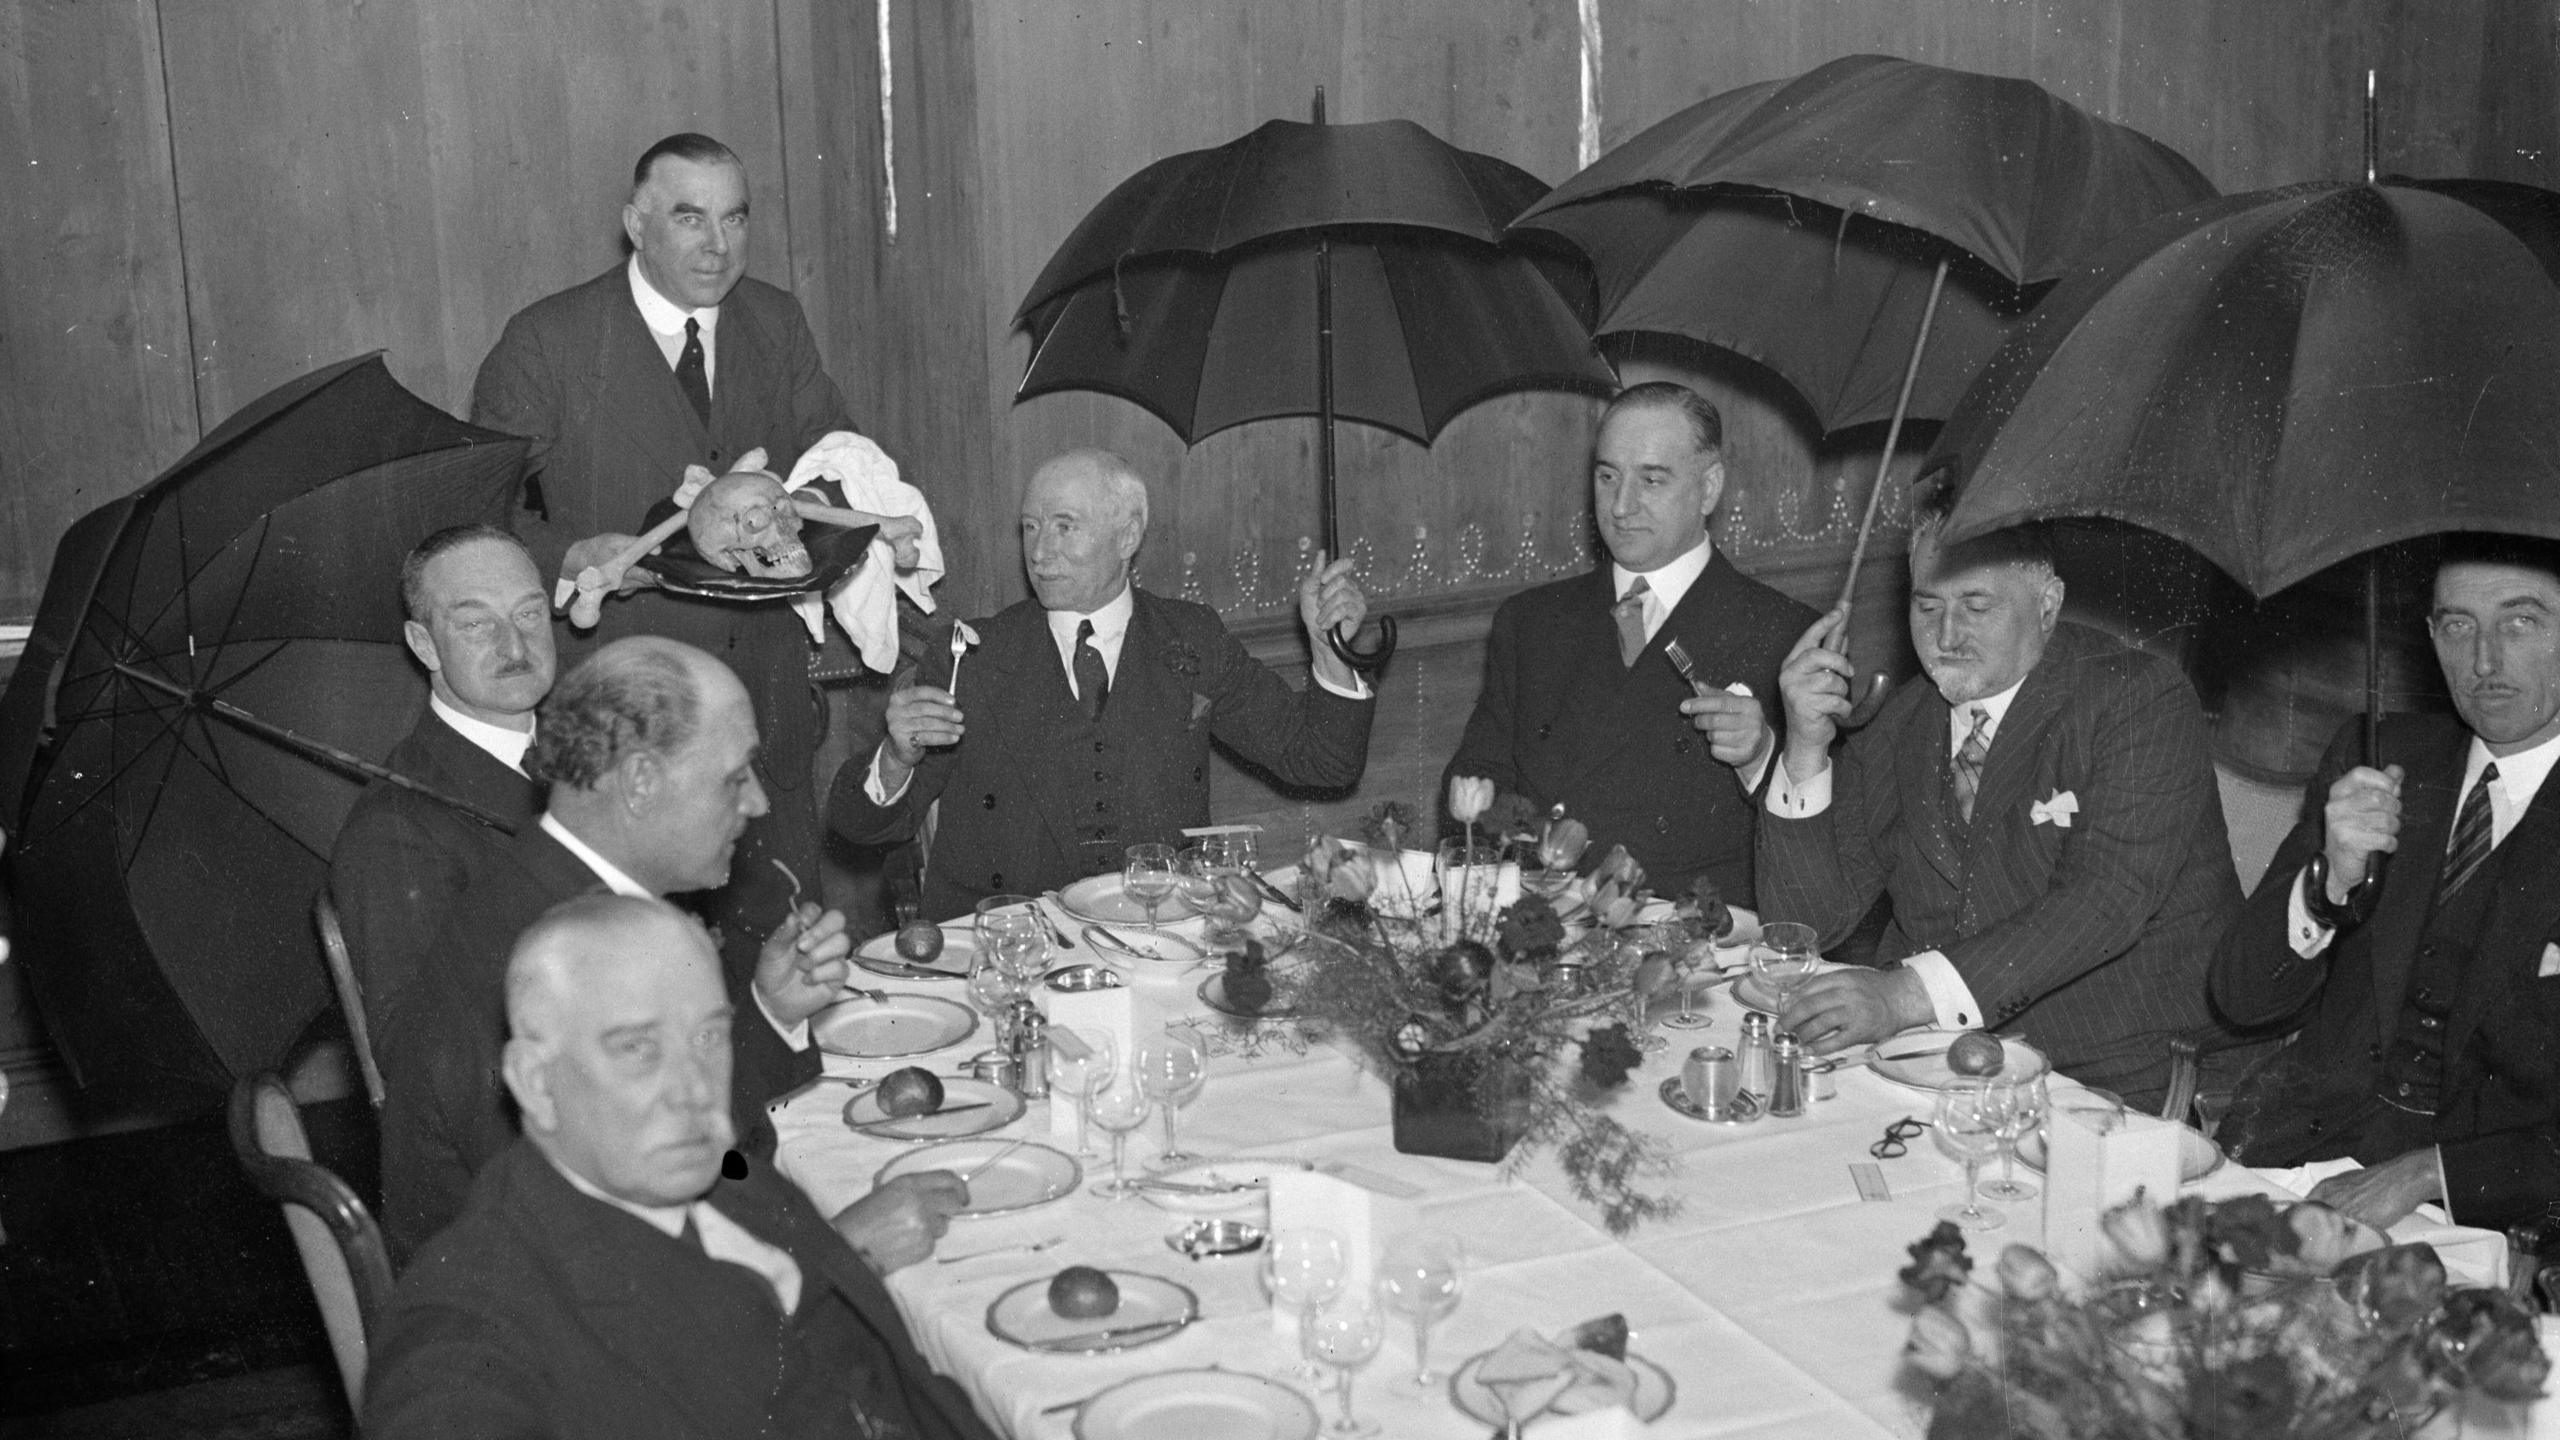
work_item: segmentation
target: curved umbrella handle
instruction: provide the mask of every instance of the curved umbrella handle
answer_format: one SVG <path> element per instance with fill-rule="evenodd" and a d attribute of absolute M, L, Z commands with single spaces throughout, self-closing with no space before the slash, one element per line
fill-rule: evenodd
<path fill-rule="evenodd" d="M 1851 688 L 1852 708 L 1838 723 L 1838 728 L 1845 730 L 1859 729 L 1871 722 L 1880 711 L 1893 686 L 1892 678 L 1883 671 L 1874 671 L 1866 678 L 1862 691 L 1854 681 Z"/>
<path fill-rule="evenodd" d="M 1392 615 L 1377 616 L 1380 635 L 1376 645 L 1366 650 L 1355 648 L 1344 636 L 1340 627 L 1327 631 L 1325 638 L 1334 654 L 1354 670 L 1364 675 L 1375 673 L 1384 667 L 1397 646 L 1397 622 Z"/>

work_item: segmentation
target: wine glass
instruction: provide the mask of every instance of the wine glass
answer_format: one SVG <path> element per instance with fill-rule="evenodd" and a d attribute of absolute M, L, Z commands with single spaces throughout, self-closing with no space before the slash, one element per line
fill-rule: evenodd
<path fill-rule="evenodd" d="M 1654 1032 L 1652 1012 L 1655 998 L 1668 976 L 1676 973 L 1677 960 L 1661 925 L 1645 925 L 1630 932 L 1630 948 L 1637 957 L 1630 975 L 1628 992 L 1630 1031 L 1638 1048 L 1648 1055 L 1668 1049 L 1668 1039 Z"/>
<path fill-rule="evenodd" d="M 1939 1209 L 1938 1217 L 1972 1230 L 1992 1230 L 2004 1227 L 2006 1217 L 1979 1204 L 1977 1183 L 1981 1163 L 1998 1151 L 2001 1111 L 1989 1097 L 1994 1083 L 1978 1078 L 1958 1077 L 1939 1089 L 1934 1115 L 1933 1134 L 1940 1151 L 1964 1164 L 1966 1177 L 1965 1203 Z"/>
<path fill-rule="evenodd" d="M 1125 853 L 1124 884 L 1126 891 L 1144 906 L 1150 928 L 1159 923 L 1158 914 L 1161 904 L 1174 893 L 1176 881 L 1174 852 L 1170 846 L 1159 842 L 1128 846 Z"/>
<path fill-rule="evenodd" d="M 981 952 L 970 970 L 966 986 L 969 999 L 982 1016 L 1001 1028 L 1010 1001 L 1024 993 L 1021 985 L 1009 970 L 991 954 Z"/>
<path fill-rule="evenodd" d="M 1697 993 L 1697 981 L 1702 971 L 1712 973 L 1716 968 L 1712 939 L 1684 934 L 1682 946 L 1675 960 L 1674 982 L 1679 1000 L 1679 1008 L 1675 1013 L 1660 1020 L 1661 1024 L 1678 1029 L 1703 1029 L 1713 1025 L 1712 1017 L 1696 1008 L 1693 1002 Z"/>
<path fill-rule="evenodd" d="M 1803 982 L 1811 976 L 1819 960 L 1816 934 L 1811 926 L 1797 922 L 1771 922 L 1763 925 L 1761 936 L 1750 947 L 1749 962 L 1753 976 L 1775 1004 L 1775 1013 L 1783 1016 Z"/>
<path fill-rule="evenodd" d="M 1006 923 L 998 930 L 994 938 L 993 958 L 1009 977 L 1026 990 L 1046 969 L 1051 957 L 1050 944 L 1044 927 L 1037 923 L 1037 917 L 1027 917 L 1030 923 Z"/>
<path fill-rule="evenodd" d="M 1306 1315 L 1301 1330 L 1302 1351 L 1310 1358 L 1334 1370 L 1340 1415 L 1324 1428 L 1324 1434 L 1335 1437 L 1362 1437 L 1379 1434 L 1380 1427 L 1374 1422 L 1360 1422 L 1353 1413 L 1351 1398 L 1355 1372 L 1375 1356 L 1383 1340 L 1384 1320 L 1369 1296 L 1356 1289 L 1347 1289 Z"/>
<path fill-rule="evenodd" d="M 1115 1067 L 1107 1078 L 1090 1090 L 1085 1112 L 1112 1137 L 1113 1179 L 1093 1186 L 1093 1194 L 1115 1201 L 1124 1200 L 1138 1193 L 1138 1187 L 1127 1180 L 1125 1173 L 1125 1147 L 1128 1134 L 1141 1126 L 1147 1117 L 1152 1104 L 1150 1094 L 1127 1069 Z"/>
<path fill-rule="evenodd" d="M 1107 1082 L 1117 1065 L 1116 1043 L 1109 1032 L 1095 1028 L 1079 1029 L 1051 1026 L 1053 1040 L 1062 1033 L 1071 1035 L 1084 1046 L 1084 1054 L 1078 1057 L 1052 1043 L 1050 1062 L 1053 1094 L 1071 1097 L 1078 1111 L 1077 1153 L 1080 1157 L 1091 1158 L 1090 1128 L 1093 1092 Z"/>
<path fill-rule="evenodd" d="M 2016 1149 L 2020 1140 L 2043 1125 L 2047 1099 L 2044 1079 L 2041 1075 L 2028 1079 L 2001 1082 L 1993 1085 L 1991 1098 L 1998 1115 L 1997 1135 L 2002 1169 L 2001 1179 L 1982 1184 L 1981 1194 L 2007 1203 L 2032 1199 L 2040 1193 L 2036 1186 L 2015 1179 Z"/>
<path fill-rule="evenodd" d="M 1165 1031 L 1140 1043 L 1134 1059 L 1140 1085 L 1162 1111 L 1165 1128 L 1165 1146 L 1158 1159 L 1161 1166 L 1170 1168 L 1196 1160 L 1199 1156 L 1179 1150 L 1176 1119 L 1180 1107 L 1198 1095 L 1206 1084 L 1206 1050 L 1189 1030 L 1168 1026 Z"/>
<path fill-rule="evenodd" d="M 1032 897 L 1014 894 L 998 894 L 982 898 L 973 908 L 972 923 L 976 940 L 982 949 L 993 950 L 1004 934 L 1019 928 L 1037 929 L 1041 923 Z"/>
<path fill-rule="evenodd" d="M 1267 1248 L 1261 1277 L 1274 1302 L 1298 1312 L 1302 1337 L 1315 1306 L 1331 1298 L 1340 1289 L 1347 1267 L 1347 1247 L 1341 1234 L 1320 1228 L 1303 1228 L 1274 1233 Z M 1318 1374 L 1310 1363 L 1302 1362 L 1298 1372 L 1312 1379 Z"/>
<path fill-rule="evenodd" d="M 1464 1264 L 1463 1245 L 1453 1237 L 1417 1233 L 1402 1238 L 1389 1247 L 1379 1269 L 1378 1287 L 1389 1308 L 1408 1318 L 1414 1328 L 1416 1368 L 1413 1384 L 1431 1386 L 1441 1378 L 1430 1369 L 1427 1358 L 1430 1327 L 1458 1307 Z"/>

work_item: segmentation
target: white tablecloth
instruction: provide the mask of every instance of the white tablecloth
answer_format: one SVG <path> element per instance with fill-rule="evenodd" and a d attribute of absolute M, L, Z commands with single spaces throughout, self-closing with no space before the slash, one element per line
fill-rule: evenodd
<path fill-rule="evenodd" d="M 1779 1437 L 1919 1436 L 1926 1416 L 1899 1363 L 1909 1318 L 1895 1272 L 1962 1186 L 1961 1169 L 1922 1138 L 1904 1156 L 1880 1163 L 1892 1197 L 1862 1202 L 1850 1171 L 1893 1118 L 1927 1115 L 1930 1097 L 1856 1069 L 1839 1075 L 1838 1094 L 1801 1118 L 1727 1127 L 1695 1123 L 1664 1108 L 1655 1091 L 1693 1044 L 1733 1044 L 1739 1011 L 1727 988 L 1712 992 L 1710 1029 L 1677 1033 L 1612 1102 L 1621 1119 L 1672 1142 L 1679 1172 L 1656 1183 L 1684 1198 L 1680 1214 L 1613 1240 L 1546 1155 L 1506 1182 L 1493 1166 L 1402 1155 L 1392 1149 L 1387 1087 L 1328 1047 L 1298 1055 L 1277 1044 L 1215 1059 L 1206 1091 L 1180 1117 L 1186 1150 L 1344 1161 L 1421 1187 L 1424 1225 L 1463 1238 L 1469 1263 L 1461 1306 L 1433 1332 L 1433 1361 L 1444 1372 L 1524 1325 L 1548 1332 L 1614 1310 L 1633 1326 L 1631 1350 L 1662 1365 L 1678 1383 L 1677 1401 L 1650 1432 L 1661 1436 Z M 1298 1357 L 1272 1330 L 1253 1255 L 1189 1262 L 1163 1242 L 1185 1219 L 1138 1200 L 1113 1204 L 1085 1193 L 1017 1215 L 958 1220 L 941 1247 L 946 1256 L 1066 1235 L 1049 1251 L 909 1266 L 889 1278 L 926 1357 L 965 1387 L 989 1421 L 1019 1440 L 1070 1435 L 1070 1415 L 1040 1412 L 1138 1374 L 1215 1365 L 1299 1384 L 1331 1415 L 1331 1397 L 1288 1374 Z M 1072 1263 L 1155 1273 L 1197 1292 L 1204 1319 L 1167 1341 L 1108 1358 L 1033 1354 L 996 1339 L 984 1323 L 988 1304 L 1008 1288 Z M 847 1131 L 840 1119 L 848 1088 L 823 1084 L 777 1109 L 782 1167 L 829 1213 L 866 1192 L 877 1169 L 907 1147 Z M 1356 1405 L 1391 1437 L 1482 1437 L 1486 1428 L 1453 1408 L 1445 1388 L 1412 1385 L 1410 1328 L 1392 1316 L 1386 1349 L 1357 1378 Z M 1133 976 L 1143 1023 L 1205 1014 L 1193 991 L 1203 972 L 1158 965 Z M 1971 1240 L 1982 1275 L 2005 1242 L 2040 1242 L 2040 1200 L 2007 1206 L 2008 1227 Z M 2196 1188 L 2210 1197 L 2278 1187 L 2229 1164 Z M 1162 1127 L 1153 1118 L 1129 1146 L 1133 1170 L 1159 1149 Z M 2455 1248 L 2498 1264 L 2500 1239 L 2467 1230 Z M 1046 1138 L 1045 1102 L 1000 1135 Z M 865 974 L 860 983 L 958 996 L 957 985 L 887 981 Z M 962 1046 L 919 1062 L 948 1073 L 985 1031 Z M 830 1059 L 831 1070 L 849 1074 L 882 1070 Z M 2413 1221 L 2402 1239 L 2442 1231 Z M 1087 1162 L 1088 1180 L 1101 1177 L 1108 1159 Z"/>

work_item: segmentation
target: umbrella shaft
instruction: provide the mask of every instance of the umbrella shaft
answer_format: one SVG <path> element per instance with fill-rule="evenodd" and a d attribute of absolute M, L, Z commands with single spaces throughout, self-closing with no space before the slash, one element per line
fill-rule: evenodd
<path fill-rule="evenodd" d="M 1315 258 L 1317 297 L 1317 350 L 1320 468 L 1320 523 L 1326 557 L 1339 559 L 1341 551 L 1338 535 L 1333 324 L 1333 292 L 1329 239 L 1319 238 Z"/>

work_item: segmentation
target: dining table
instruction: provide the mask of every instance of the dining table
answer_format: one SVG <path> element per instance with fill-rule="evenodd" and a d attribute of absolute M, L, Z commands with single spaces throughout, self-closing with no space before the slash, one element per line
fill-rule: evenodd
<path fill-rule="evenodd" d="M 1673 1110 L 1659 1093 L 1694 1045 L 1734 1045 L 1744 1009 L 1730 984 L 1701 987 L 1702 1028 L 1656 1030 L 1669 1040 L 1603 1102 L 1609 1114 L 1663 1143 L 1671 1165 L 1645 1185 L 1678 1200 L 1677 1212 L 1613 1236 L 1548 1152 L 1516 1153 L 1503 1165 L 1399 1153 L 1393 1141 L 1389 1085 L 1345 1048 L 1305 1037 L 1288 1020 L 1238 1020 L 1210 1011 L 1198 992 L 1210 969 L 1184 958 L 1152 960 L 1105 952 L 1075 917 L 1052 910 L 1068 945 L 1050 963 L 1111 963 L 1131 989 L 1138 1030 L 1191 1025 L 1210 1050 L 1207 1084 L 1178 1117 L 1185 1151 L 1329 1169 L 1397 1196 L 1414 1224 L 1462 1243 L 1461 1302 L 1430 1336 L 1430 1360 L 1443 1379 L 1416 1384 L 1411 1328 L 1392 1316 L 1381 1352 L 1355 1375 L 1354 1404 L 1389 1437 L 1485 1437 L 1489 1426 L 1455 1405 L 1446 1373 L 1524 1328 L 1550 1335 L 1605 1313 L 1625 1316 L 1630 1350 L 1671 1379 L 1672 1403 L 1643 1433 L 1671 1437 L 1915 1437 L 1927 1430 L 1927 1383 L 1902 1363 L 1913 1303 L 1895 1273 L 1964 1188 L 1964 1170 L 1921 1136 L 1892 1159 L 1870 1154 L 1892 1121 L 1930 1118 L 1933 1093 L 1846 1066 L 1799 1117 L 1708 1124 Z M 1109 1174 L 1108 1140 L 1097 1127 L 1074 1192 L 1012 1213 L 955 1219 L 935 1257 L 887 1277 L 924 1357 L 961 1385 L 996 1432 L 1023 1440 L 1076 1435 L 1077 1404 L 1133 1378 L 1180 1370 L 1261 1376 L 1301 1391 L 1330 1420 L 1331 1384 L 1306 1377 L 1296 1347 L 1274 1323 L 1256 1254 L 1186 1259 L 1167 1240 L 1190 1216 L 1140 1197 L 1106 1201 L 1091 1186 Z M 1157 1276 L 1196 1294 L 1199 1319 L 1148 1344 L 1100 1355 L 1042 1353 L 998 1338 L 989 1311 L 998 1297 L 1069 1264 Z M 952 1075 L 992 1043 L 984 1026 L 941 1052 L 885 1059 L 827 1056 L 827 1077 L 775 1103 L 779 1165 L 827 1214 L 860 1197 L 912 1144 L 848 1126 L 845 1110 L 864 1082 L 906 1064 Z M 2413 1215 L 2393 1236 L 2438 1240 L 2458 1281 L 2496 1282 L 2503 1238 Z M 1966 1235 L 1981 1285 L 2003 1245 L 2041 1243 L 2042 1200 L 1992 1205 L 2003 1226 Z M 2289 1193 L 2277 1178 L 2223 1162 L 2188 1188 L 2207 1197 Z M 1052 1139 L 1046 1099 L 988 1137 L 1077 1149 L 1074 1135 Z M 858 973 L 861 986 L 963 999 L 958 982 Z M 1128 1143 L 1133 1173 L 1154 1160 L 1165 1131 L 1152 1116 Z"/>

